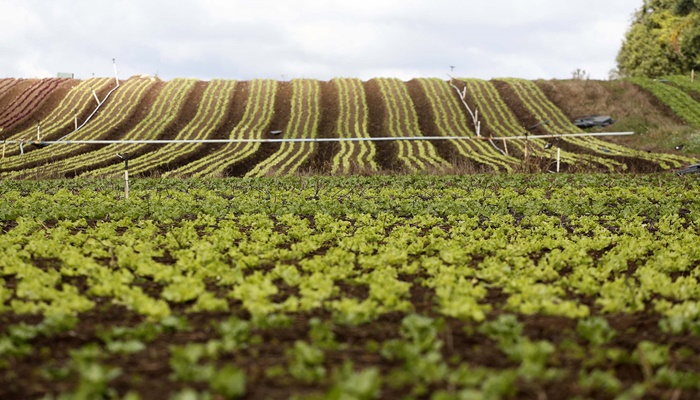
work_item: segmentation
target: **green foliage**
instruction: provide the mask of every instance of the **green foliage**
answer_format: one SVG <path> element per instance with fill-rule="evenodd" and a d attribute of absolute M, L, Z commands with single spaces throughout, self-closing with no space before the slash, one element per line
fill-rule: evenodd
<path fill-rule="evenodd" d="M 612 371 L 599 370 L 595 369 L 589 372 L 581 371 L 578 378 L 578 384 L 581 388 L 589 391 L 598 390 L 608 393 L 613 394 L 619 393 L 622 388 L 622 384 Z"/>
<path fill-rule="evenodd" d="M 523 329 L 523 325 L 518 321 L 517 317 L 511 314 L 500 314 L 495 320 L 482 323 L 479 328 L 479 332 L 483 333 L 493 340 L 499 343 L 502 347 L 507 348 L 511 346 L 518 341 L 521 337 Z"/>
<path fill-rule="evenodd" d="M 602 317 L 593 317 L 585 319 L 579 320 L 576 330 L 579 335 L 590 343 L 595 346 L 600 346 L 609 342 L 614 338 L 616 334 L 615 330 L 610 327 L 608 321 Z"/>
<path fill-rule="evenodd" d="M 77 400 L 86 400 L 98 398 L 116 398 L 116 391 L 109 387 L 109 382 L 120 376 L 122 372 L 119 368 L 115 368 L 104 365 L 99 361 L 105 356 L 97 346 L 88 345 L 79 349 L 70 351 L 71 362 L 69 367 L 72 373 L 77 374 L 78 378 L 78 384 L 73 393 L 67 395 L 69 398 Z"/>
<path fill-rule="evenodd" d="M 227 365 L 213 373 L 209 380 L 209 384 L 212 391 L 221 395 L 226 399 L 234 399 L 243 397 L 246 392 L 246 377 L 245 372 L 240 369 L 230 365 Z"/>
<path fill-rule="evenodd" d="M 393 381 L 398 385 L 412 384 L 414 393 L 420 394 L 426 391 L 429 384 L 440 382 L 446 378 L 448 369 L 440 351 L 443 346 L 443 341 L 438 338 L 438 323 L 431 318 L 415 314 L 411 314 L 403 318 L 400 333 L 402 338 L 389 340 L 384 343 L 381 350 L 382 356 L 390 360 L 403 360 L 403 368 L 394 372 Z"/>
<path fill-rule="evenodd" d="M 700 104 L 685 92 L 683 90 L 668 84 L 642 77 L 637 77 L 629 79 L 634 83 L 650 91 L 660 100 L 671 108 L 676 114 L 693 127 L 700 127 Z"/>
<path fill-rule="evenodd" d="M 323 350 L 307 343 L 303 341 L 296 340 L 292 348 L 287 350 L 287 355 L 289 362 L 288 370 L 291 376 L 296 379 L 308 384 L 320 381 L 326 376 L 326 370 L 323 364 L 325 357 Z"/>
<path fill-rule="evenodd" d="M 619 71 L 625 76 L 634 76 L 654 78 L 665 75 L 686 74 L 700 65 L 700 10 L 694 0 L 655 0 L 646 2 L 636 13 L 633 21 L 617 57 Z"/>
<path fill-rule="evenodd" d="M 689 366 L 698 361 L 689 334 L 698 335 L 700 316 L 700 251 L 696 245 L 700 207 L 696 199 L 699 181 L 670 175 L 513 175 L 504 176 L 384 177 L 136 181 L 130 201 L 121 200 L 108 182 L 79 180 L 47 182 L 0 181 L 0 288 L 0 317 L 13 322 L 0 326 L 0 375 L 21 384 L 12 366 L 32 364 L 30 377 L 70 395 L 79 392 L 97 398 L 112 398 L 123 383 L 141 379 L 124 366 L 136 360 L 158 364 L 173 387 L 166 395 L 197 398 L 234 398 L 250 396 L 259 382 L 274 379 L 280 388 L 304 386 L 304 394 L 316 393 L 337 399 L 376 398 L 396 393 L 417 398 L 516 398 L 536 387 L 548 393 L 563 378 L 574 387 L 561 387 L 573 395 L 633 398 L 667 389 L 696 390 L 697 375 Z M 612 330 L 614 318 L 647 320 L 648 314 L 661 318 L 652 339 L 644 331 Z M 565 328 L 549 339 L 551 320 Z M 642 371 L 641 375 L 620 379 L 631 368 Z M 84 318 L 100 320 L 96 326 L 86 326 Z M 378 326 L 378 338 L 365 335 Z"/>

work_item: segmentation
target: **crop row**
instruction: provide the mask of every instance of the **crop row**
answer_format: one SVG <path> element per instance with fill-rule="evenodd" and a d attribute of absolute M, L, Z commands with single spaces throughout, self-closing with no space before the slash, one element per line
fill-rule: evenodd
<path fill-rule="evenodd" d="M 370 136 L 368 130 L 368 109 L 363 84 L 358 78 L 345 79 L 337 78 L 330 81 L 336 86 L 338 92 L 339 116 L 336 131 L 338 138 L 365 138 Z M 332 174 L 343 173 L 350 173 L 358 169 L 362 170 L 377 171 L 378 167 L 375 159 L 376 155 L 376 147 L 373 142 L 362 141 L 358 142 L 340 141 L 339 150 L 333 157 L 331 170 Z"/>
<path fill-rule="evenodd" d="M 394 78 L 377 78 L 376 80 L 379 86 L 387 115 L 385 123 L 385 128 L 390 136 L 397 137 L 417 137 L 422 136 L 418 123 L 418 118 L 412 101 L 405 85 L 401 80 Z M 444 169 L 448 163 L 438 155 L 437 150 L 431 142 L 422 140 L 408 141 L 397 141 L 398 151 L 397 157 L 406 169 L 410 171 L 417 171 L 434 169 L 439 170 Z"/>
<path fill-rule="evenodd" d="M 229 136 L 232 139 L 247 139 L 262 138 L 271 121 L 274 114 L 274 105 L 276 96 L 277 82 L 270 80 L 253 80 L 250 85 L 249 93 L 243 116 L 233 129 Z M 260 148 L 260 143 L 229 143 L 203 157 L 172 171 L 167 172 L 164 176 L 210 176 L 222 175 L 226 168 L 253 155 Z"/>
<path fill-rule="evenodd" d="M 56 134 L 67 128 L 75 126 L 75 118 L 79 115 L 85 114 L 87 110 L 94 109 L 96 100 L 93 95 L 92 90 L 100 92 L 112 83 L 112 80 L 108 78 L 92 78 L 81 82 L 72 88 L 51 113 L 41 121 L 41 138 L 45 139 L 49 138 L 53 139 L 57 139 Z M 37 132 L 37 127 L 31 127 L 11 135 L 8 139 L 19 140 L 27 140 L 34 139 Z"/>
<path fill-rule="evenodd" d="M 688 123 L 695 127 L 700 127 L 700 104 L 681 89 L 665 83 L 647 78 L 630 78 L 630 81 L 637 85 L 642 87 L 650 92 L 665 104 L 669 106 L 676 114 Z"/>
<path fill-rule="evenodd" d="M 204 92 L 196 113 L 192 120 L 174 136 L 175 140 L 191 140 L 208 139 L 224 123 L 229 106 L 233 97 L 233 93 L 237 81 L 217 79 L 211 81 Z M 153 151 L 134 158 L 129 170 L 134 174 L 144 174 L 151 170 L 166 169 L 169 165 L 178 165 L 177 159 L 187 158 L 203 147 L 201 144 L 167 144 L 157 148 Z M 83 176 L 109 176 L 122 171 L 122 165 L 115 164 L 110 166 L 85 172 Z"/>
<path fill-rule="evenodd" d="M 61 78 L 50 78 L 40 80 L 28 88 L 13 101 L 11 105 L 0 113 L 0 126 L 4 129 L 10 128 L 15 124 L 21 121 L 31 114 L 51 93 L 61 85 L 69 81 L 69 80 Z"/>
<path fill-rule="evenodd" d="M 700 96 L 700 81 L 692 80 L 688 77 L 683 75 L 664 76 L 663 80 L 670 83 L 675 86 L 687 92 L 693 93 Z"/>
<path fill-rule="evenodd" d="M 474 130 L 469 128 L 465 115 L 453 90 L 446 81 L 435 78 L 418 80 L 430 102 L 433 118 L 440 135 L 451 136 L 467 136 L 473 138 L 477 137 Z M 507 171 L 512 171 L 512 166 L 517 160 L 502 154 L 485 141 L 479 140 L 449 140 L 452 145 L 456 147 L 460 155 L 492 168 L 497 171 L 501 168 Z"/>
<path fill-rule="evenodd" d="M 141 101 L 155 81 L 147 78 L 133 78 L 124 82 L 115 94 L 92 122 L 81 129 L 72 133 L 66 140 L 85 140 L 90 139 L 117 138 L 109 134 L 118 133 L 118 128 L 127 122 L 137 110 Z M 17 177 L 23 175 L 22 169 L 38 166 L 79 153 L 90 146 L 86 145 L 73 146 L 65 145 L 54 145 L 38 149 L 25 155 L 16 155 L 3 161 L 2 170 L 7 171 L 15 170 L 16 172 L 7 173 L 7 177 Z"/>
<path fill-rule="evenodd" d="M 318 125 L 321 113 L 320 100 L 320 86 L 318 80 L 302 79 L 296 79 L 291 81 L 293 89 L 291 103 L 290 119 L 283 132 L 284 138 L 318 138 Z M 245 175 L 250 177 L 272 175 L 283 175 L 292 174 L 297 171 L 304 162 L 309 159 L 319 146 L 315 143 L 309 142 L 294 143 L 290 142 L 283 142 L 279 149 L 266 159 L 262 161 Z"/>
<path fill-rule="evenodd" d="M 165 398 L 176 397 L 267 398 L 381 398 L 428 397 L 438 399 L 483 398 L 693 398 L 700 394 L 700 284 L 700 252 L 695 245 L 700 227 L 700 205 L 695 199 L 698 182 L 670 176 L 548 175 L 464 176 L 458 177 L 297 178 L 206 180 L 145 180 L 135 184 L 129 201 L 110 180 L 37 182 L 1 181 L 0 191 L 0 397 Z"/>
<path fill-rule="evenodd" d="M 168 82 L 162 89 L 153 104 L 149 113 L 133 128 L 123 134 L 122 139 L 127 140 L 142 139 L 149 140 L 156 139 L 169 125 L 173 123 L 182 110 L 188 95 L 196 83 L 195 79 L 175 79 Z M 142 145 L 128 144 L 130 145 L 117 145 L 104 147 L 93 151 L 89 151 L 52 163 L 23 171 L 27 175 L 35 174 L 37 168 L 41 169 L 45 168 L 59 170 L 68 175 L 81 171 L 90 170 L 105 164 L 121 164 L 121 160 L 115 154 L 125 152 L 136 155 L 143 151 L 146 146 Z"/>
<path fill-rule="evenodd" d="M 460 80 L 467 88 L 469 93 L 474 99 L 476 106 L 479 110 L 487 127 L 497 136 L 521 136 L 527 131 L 517 121 L 517 119 L 504 102 L 491 82 L 475 79 L 462 79 Z M 549 150 L 544 148 L 547 141 L 540 139 L 525 140 L 513 140 L 505 141 L 504 149 L 507 145 L 509 153 L 514 150 L 523 158 L 526 152 L 530 156 L 551 160 L 555 159 L 555 145 Z M 576 154 L 561 149 L 559 158 L 563 163 L 571 165 L 582 164 L 595 168 L 595 157 L 582 154 Z"/>
<path fill-rule="evenodd" d="M 539 121 L 550 120 L 549 124 L 544 125 L 544 129 L 552 134 L 561 134 L 581 132 L 581 130 L 572 124 L 566 117 L 560 109 L 555 106 L 533 82 L 520 79 L 507 79 L 505 80 L 516 93 L 523 103 Z M 626 169 L 625 163 L 607 158 L 611 156 L 628 156 L 655 162 L 665 169 L 673 167 L 679 167 L 686 157 L 667 154 L 651 154 L 631 149 L 592 137 L 560 139 L 565 141 L 588 149 L 599 156 L 594 161 L 606 166 L 609 170 Z"/>

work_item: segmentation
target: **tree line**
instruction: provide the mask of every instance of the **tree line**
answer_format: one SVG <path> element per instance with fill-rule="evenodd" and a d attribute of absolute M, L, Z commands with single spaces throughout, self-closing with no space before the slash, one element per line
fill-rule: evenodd
<path fill-rule="evenodd" d="M 619 75 L 625 76 L 643 76 L 655 78 L 665 75 L 680 74 L 686 74 L 700 67 L 700 0 L 644 0 L 643 6 L 635 12 L 633 20 L 617 57 Z"/>

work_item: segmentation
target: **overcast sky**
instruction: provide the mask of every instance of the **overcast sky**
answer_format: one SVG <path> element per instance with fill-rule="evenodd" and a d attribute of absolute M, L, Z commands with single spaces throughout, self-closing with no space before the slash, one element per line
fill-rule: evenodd
<path fill-rule="evenodd" d="M 607 79 L 633 14 L 642 4 L 643 0 L 589 0 L 584 2 L 559 0 L 166 0 L 0 0 L 0 77 L 30 78 L 55 76 L 56 72 L 73 72 L 79 79 L 113 75 L 112 58 L 116 58 L 120 78 L 140 74 L 157 75 L 166 81 L 175 77 L 240 79 L 269 78 L 275 79 L 356 77 L 365 80 L 375 77 L 396 77 L 406 80 L 416 77 L 446 77 L 453 65 L 453 76 L 478 78 L 513 77 L 532 79 L 568 79 L 577 68 L 585 70 L 592 79 Z"/>

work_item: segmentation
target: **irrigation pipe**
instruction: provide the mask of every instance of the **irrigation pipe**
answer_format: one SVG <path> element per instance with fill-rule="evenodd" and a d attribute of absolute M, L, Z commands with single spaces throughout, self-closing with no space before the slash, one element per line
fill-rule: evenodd
<path fill-rule="evenodd" d="M 213 144 L 240 143 L 287 143 L 332 142 L 383 141 L 458 140 L 514 140 L 537 139 L 601 136 L 612 136 L 633 135 L 635 132 L 603 132 L 599 133 L 583 133 L 561 134 L 530 135 L 495 137 L 440 136 L 376 137 L 330 138 L 307 138 L 253 139 L 198 139 L 148 140 L 144 139 L 122 140 L 65 140 L 43 141 L 9 140 L 4 142 L 8 144 L 37 145 L 41 146 L 52 145 L 68 145 L 87 144 L 100 145 L 123 144 Z"/>
<path fill-rule="evenodd" d="M 98 105 L 83 123 L 75 128 L 74 131 L 73 131 L 66 135 L 60 138 L 59 141 L 63 139 L 76 132 L 87 124 L 91 119 L 99 110 L 100 108 L 107 100 L 114 91 L 119 88 L 119 84 L 116 84 L 118 85 L 111 90 L 110 90 L 105 97 Z"/>
<path fill-rule="evenodd" d="M 120 87 L 120 82 L 117 71 L 115 58 L 113 62 L 116 84 L 116 86 L 106 94 L 105 98 L 101 102 L 97 97 L 93 89 L 93 94 L 98 103 L 98 105 L 83 123 L 79 126 L 77 126 L 77 115 L 76 118 L 76 127 L 73 132 L 67 134 L 58 140 L 61 140 L 76 132 L 88 123 L 91 119 L 98 111 L 102 105 L 106 102 L 112 93 Z"/>

